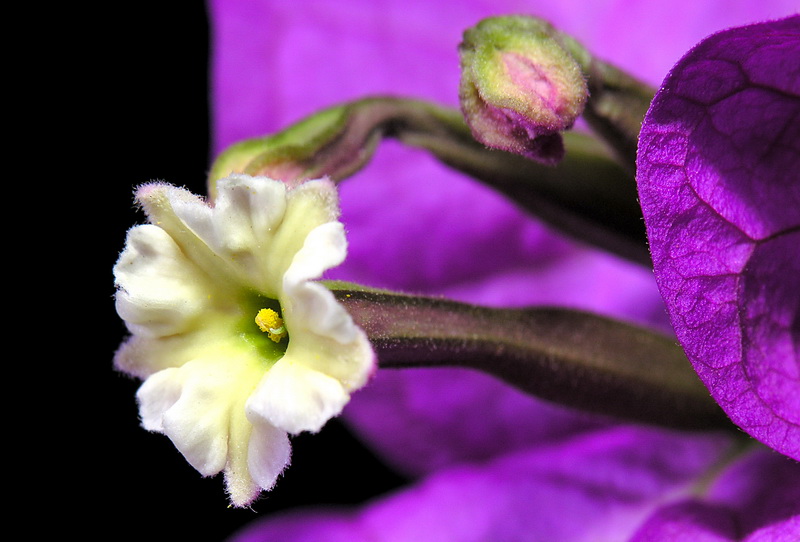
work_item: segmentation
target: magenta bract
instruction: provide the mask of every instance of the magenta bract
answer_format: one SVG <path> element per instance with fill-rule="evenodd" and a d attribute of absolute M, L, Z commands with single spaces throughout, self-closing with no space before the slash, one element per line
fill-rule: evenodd
<path fill-rule="evenodd" d="M 707 38 L 681 59 L 665 80 L 646 117 L 640 135 L 637 179 L 657 281 L 678 338 L 700 377 L 731 419 L 756 439 L 795 459 L 800 459 L 800 223 L 800 15 L 785 19 L 730 29 Z"/>

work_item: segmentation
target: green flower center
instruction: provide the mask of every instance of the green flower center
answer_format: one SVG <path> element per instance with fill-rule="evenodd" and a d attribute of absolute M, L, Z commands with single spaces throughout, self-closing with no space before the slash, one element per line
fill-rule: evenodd
<path fill-rule="evenodd" d="M 283 357 L 289 342 L 289 335 L 283 320 L 280 303 L 274 299 L 259 295 L 254 295 L 246 300 L 241 307 L 242 315 L 239 326 L 239 330 L 243 338 L 258 350 L 259 354 L 269 363 L 273 363 Z"/>

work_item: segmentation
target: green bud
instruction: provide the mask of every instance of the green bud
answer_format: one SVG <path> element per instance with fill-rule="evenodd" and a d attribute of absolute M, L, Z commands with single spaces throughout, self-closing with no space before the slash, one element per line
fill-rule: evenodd
<path fill-rule="evenodd" d="M 546 164 L 555 164 L 563 158 L 564 148 L 560 132 L 571 128 L 585 106 L 588 96 L 587 84 L 579 65 L 554 37 L 558 34 L 551 25 L 538 19 L 520 16 L 505 16 L 485 19 L 465 32 L 459 48 L 462 74 L 459 94 L 463 113 L 476 139 L 489 147 L 515 153 Z"/>

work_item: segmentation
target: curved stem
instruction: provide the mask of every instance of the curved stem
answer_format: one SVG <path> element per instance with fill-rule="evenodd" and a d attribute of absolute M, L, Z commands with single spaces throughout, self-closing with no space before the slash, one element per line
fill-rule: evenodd
<path fill-rule="evenodd" d="M 410 296 L 381 291 L 367 290 L 350 284 L 332 283 L 330 287 L 356 321 L 367 333 L 378 354 L 380 367 L 390 368 L 454 366 L 476 369 L 493 375 L 534 396 L 567 406 L 638 422 L 685 429 L 733 428 L 731 423 L 700 381 L 680 348 L 673 339 L 650 330 L 586 312 L 557 308 L 498 309 L 481 307 L 440 299 Z"/>
<path fill-rule="evenodd" d="M 637 200 L 635 181 L 630 173 L 610 156 L 604 144 L 585 134 L 570 132 L 564 134 L 567 155 L 557 166 L 546 166 L 517 155 L 487 148 L 475 140 L 459 112 L 422 101 L 392 97 L 371 97 L 331 108 L 299 122 L 278 134 L 242 142 L 230 148 L 215 161 L 209 180 L 209 192 L 213 198 L 215 181 L 234 171 L 266 176 L 292 183 L 327 176 L 336 181 L 347 179 L 368 163 L 383 138 L 392 138 L 429 152 L 443 163 L 480 181 L 503 194 L 522 208 L 566 234 L 640 264 L 651 266 L 641 213 Z M 420 190 L 424 190 L 425 179 L 420 179 Z"/>

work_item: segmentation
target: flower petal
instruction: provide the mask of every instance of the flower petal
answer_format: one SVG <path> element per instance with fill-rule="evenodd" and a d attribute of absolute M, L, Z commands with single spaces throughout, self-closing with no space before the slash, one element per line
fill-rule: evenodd
<path fill-rule="evenodd" d="M 305 182 L 290 190 L 287 195 L 287 207 L 281 226 L 274 239 L 273 257 L 279 258 L 278 266 L 282 275 L 287 272 L 313 230 L 320 226 L 334 222 L 339 218 L 338 192 L 334 184 L 326 180 L 314 180 Z M 318 263 L 320 273 L 331 266 L 337 265 L 343 261 L 345 252 L 341 251 L 334 259 L 328 258 L 328 253 Z M 313 277 L 307 275 L 306 279 L 317 278 L 319 274 Z M 344 246 L 338 247 L 343 250 Z"/>
<path fill-rule="evenodd" d="M 137 394 L 140 414 L 144 428 L 166 434 L 191 465 L 204 476 L 210 476 L 218 473 L 223 469 L 227 460 L 227 420 L 216 412 L 207 418 L 201 415 L 200 411 L 187 407 L 187 398 L 191 397 L 191 392 L 184 394 L 184 389 L 191 376 L 188 372 L 179 368 L 170 368 L 154 374 L 143 383 Z M 197 420 L 202 420 L 202 425 L 194 425 Z M 202 398 L 203 392 L 195 393 Z M 206 409 L 201 413 L 206 414 Z"/>
<path fill-rule="evenodd" d="M 166 336 L 185 331 L 193 321 L 207 306 L 206 292 L 209 287 L 202 273 L 181 253 L 180 249 L 166 232 L 157 226 L 143 225 L 132 228 L 128 233 L 125 247 L 114 268 L 115 281 L 118 288 L 116 296 L 116 308 L 119 315 L 124 319 L 129 330 L 134 334 L 153 337 Z"/>
<path fill-rule="evenodd" d="M 246 404 L 248 418 L 256 423 L 262 418 L 271 424 L 295 435 L 303 431 L 317 432 L 331 418 L 339 414 L 349 399 L 349 395 L 338 380 L 294 361 L 288 355 L 279 361 L 267 372 Z"/>
<path fill-rule="evenodd" d="M 229 315 L 211 313 L 200 318 L 197 327 L 186 332 L 157 338 L 135 335 L 128 338 L 115 354 L 114 364 L 117 369 L 136 377 L 144 379 L 156 372 L 171 367 L 179 367 L 187 362 L 204 357 L 210 351 L 227 348 L 236 343 L 240 331 L 237 327 L 238 318 Z"/>
<path fill-rule="evenodd" d="M 285 316 L 291 329 L 302 327 L 314 333 L 333 338 L 343 343 L 351 342 L 355 337 L 356 329 L 350 317 L 325 288 L 307 281 L 319 278 L 325 270 L 342 262 L 346 254 L 346 243 L 342 223 L 334 222 L 317 227 L 309 233 L 302 248 L 296 254 L 283 278 L 283 288 L 285 299 Z"/>
<path fill-rule="evenodd" d="M 186 215 L 187 224 L 207 242 L 214 252 L 223 258 L 234 262 L 242 280 L 271 297 L 277 297 L 277 290 L 283 270 L 274 265 L 274 251 L 270 249 L 272 237 L 278 229 L 286 211 L 286 187 L 283 183 L 241 175 L 230 177 L 220 185 L 213 209 L 203 220 L 192 221 L 190 213 Z"/>
<path fill-rule="evenodd" d="M 254 289 L 269 297 L 277 298 L 280 293 L 281 279 L 312 229 L 338 219 L 338 194 L 333 184 L 325 180 L 309 181 L 289 191 L 283 183 L 263 177 L 233 175 L 218 182 L 217 200 L 212 206 L 185 190 L 164 184 L 155 183 L 140 188 L 137 195 L 151 221 L 166 231 L 189 259 L 213 278 L 217 287 L 232 284 Z"/>
<path fill-rule="evenodd" d="M 157 372 L 141 386 L 136 394 L 139 405 L 139 413 L 142 426 L 149 431 L 164 432 L 163 415 L 179 400 L 186 375 L 174 367 Z"/>
<path fill-rule="evenodd" d="M 165 369 L 152 375 L 142 384 L 137 395 L 145 428 L 166 434 L 192 466 L 205 476 L 213 475 L 225 468 L 230 456 L 246 453 L 250 427 L 244 416 L 243 403 L 258 381 L 263 371 L 257 358 L 230 352 L 218 352 L 216 356 L 191 361 L 178 368 Z M 231 438 L 233 433 L 237 433 L 237 438 Z"/>
<path fill-rule="evenodd" d="M 213 227 L 213 209 L 207 202 L 187 190 L 164 183 L 151 183 L 138 188 L 136 198 L 146 213 L 150 222 L 165 231 L 180 249 L 184 256 L 211 278 L 217 291 L 233 287 L 237 290 L 241 290 L 241 282 L 234 260 L 230 258 L 222 258 L 212 250 L 215 239 L 215 233 Z"/>
<path fill-rule="evenodd" d="M 320 277 L 324 271 L 342 262 L 346 254 L 346 243 L 343 225 L 338 222 L 328 222 L 317 227 L 309 232 L 302 247 L 296 254 L 283 279 L 283 295 L 280 300 L 283 308 L 287 328 L 291 330 L 291 337 L 285 359 L 290 359 L 341 381 L 346 390 L 353 390 L 363 385 L 375 369 L 375 357 L 370 344 L 363 331 L 355 325 L 350 315 L 327 288 L 310 280 Z M 318 352 L 326 352 L 321 357 Z"/>
<path fill-rule="evenodd" d="M 231 502 L 236 506 L 243 507 L 250 505 L 258 496 L 261 490 L 271 490 L 279 476 L 290 463 L 291 446 L 286 432 L 258 419 L 255 423 L 245 419 L 245 411 L 240 407 L 235 414 L 241 418 L 241 423 L 231 429 L 231 444 L 237 448 L 230 454 L 224 473 L 226 486 Z"/>
<path fill-rule="evenodd" d="M 248 450 L 248 466 L 249 474 L 257 485 L 266 490 L 272 489 L 278 477 L 289 464 L 291 456 L 291 447 L 287 432 L 261 420 L 251 419 L 253 427 Z"/>
<path fill-rule="evenodd" d="M 704 40 L 675 66 L 657 95 L 645 119 L 640 138 L 637 180 L 659 289 L 667 305 L 675 332 L 704 384 L 733 421 L 756 438 L 792 458 L 800 459 L 800 328 L 800 176 L 800 63 L 800 15 L 781 20 L 727 30 Z"/>

